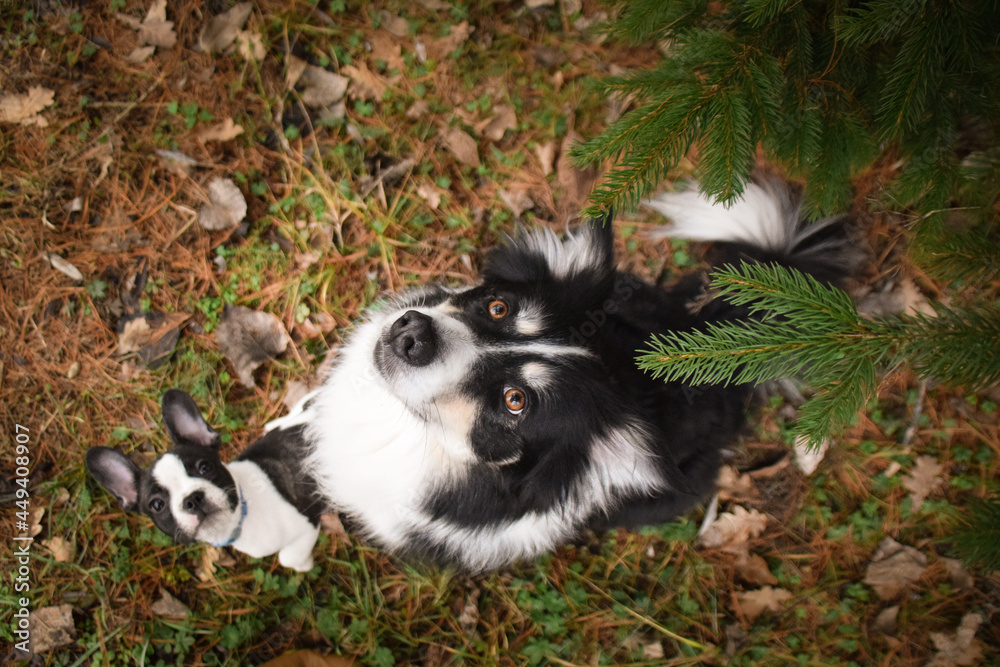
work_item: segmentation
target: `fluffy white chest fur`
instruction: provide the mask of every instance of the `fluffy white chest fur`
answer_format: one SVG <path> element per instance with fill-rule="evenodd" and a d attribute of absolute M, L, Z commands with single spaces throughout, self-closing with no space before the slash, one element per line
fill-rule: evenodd
<path fill-rule="evenodd" d="M 312 568 L 313 562 L 311 552 L 319 533 L 319 528 L 313 525 L 275 489 L 269 478 L 257 464 L 249 461 L 234 461 L 226 466 L 236 482 L 239 490 L 247 505 L 247 512 L 239 538 L 231 545 L 238 550 L 258 559 L 278 552 L 280 564 L 300 571 L 307 571 Z"/>
<path fill-rule="evenodd" d="M 462 472 L 462 467 L 446 449 L 442 435 L 429 432 L 424 423 L 386 389 L 384 380 L 373 370 L 370 358 L 381 329 L 381 318 L 377 317 L 359 326 L 351 338 L 351 344 L 345 347 L 334 371 L 321 388 L 304 398 L 290 414 L 268 424 L 266 430 L 305 424 L 314 449 L 304 466 L 316 480 L 337 510 L 362 518 L 368 532 L 390 547 L 400 545 L 408 531 L 422 522 L 418 510 L 421 495 L 438 480 Z"/>

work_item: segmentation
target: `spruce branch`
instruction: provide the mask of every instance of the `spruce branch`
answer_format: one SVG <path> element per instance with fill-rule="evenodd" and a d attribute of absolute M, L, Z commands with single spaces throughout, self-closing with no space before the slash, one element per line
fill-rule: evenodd
<path fill-rule="evenodd" d="M 978 388 L 1000 380 L 1000 310 L 983 306 L 954 309 L 937 306 L 934 317 L 920 314 L 868 319 L 860 317 L 848 294 L 788 267 L 777 265 L 743 264 L 714 271 L 711 285 L 717 298 L 747 309 L 750 318 L 711 322 L 702 329 L 672 332 L 654 337 L 637 358 L 638 365 L 655 377 L 694 384 L 731 384 L 754 383 L 798 375 L 820 389 L 817 394 L 803 405 L 798 428 L 813 444 L 847 424 L 874 394 L 878 369 L 908 363 L 920 376 L 933 378 L 944 383 Z"/>
<path fill-rule="evenodd" d="M 965 562 L 975 564 L 989 571 L 1000 571 L 1000 495 L 989 499 L 972 498 L 966 502 L 965 511 L 957 515 L 953 525 L 955 531 L 951 538 L 956 550 Z"/>

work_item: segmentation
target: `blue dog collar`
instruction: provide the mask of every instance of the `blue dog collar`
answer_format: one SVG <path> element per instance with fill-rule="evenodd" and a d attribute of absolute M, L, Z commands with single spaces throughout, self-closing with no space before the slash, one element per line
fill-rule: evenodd
<path fill-rule="evenodd" d="M 213 546 L 220 547 L 224 547 L 232 545 L 241 535 L 243 523 L 248 513 L 248 506 L 241 490 L 238 490 L 241 507 L 241 515 L 237 525 L 227 541 L 219 543 L 212 543 Z"/>

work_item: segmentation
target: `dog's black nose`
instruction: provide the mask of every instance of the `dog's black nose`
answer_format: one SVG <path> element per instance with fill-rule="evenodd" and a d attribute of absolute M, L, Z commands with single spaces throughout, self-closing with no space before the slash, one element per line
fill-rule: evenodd
<path fill-rule="evenodd" d="M 423 366 L 429 364 L 436 354 L 438 344 L 432 320 L 429 316 L 410 309 L 397 319 L 390 328 L 390 346 L 397 357 L 408 364 L 414 366 Z"/>
<path fill-rule="evenodd" d="M 197 514 L 201 511 L 205 496 L 202 491 L 195 491 L 185 498 L 182 504 L 185 511 Z"/>

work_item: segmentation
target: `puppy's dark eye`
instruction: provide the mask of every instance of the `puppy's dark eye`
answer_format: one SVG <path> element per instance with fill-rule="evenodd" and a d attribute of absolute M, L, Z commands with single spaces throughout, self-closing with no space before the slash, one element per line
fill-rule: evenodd
<path fill-rule="evenodd" d="M 206 461 L 199 461 L 197 465 L 197 470 L 198 474 L 203 476 L 208 474 L 211 472 L 212 468 L 211 464 Z"/>
<path fill-rule="evenodd" d="M 157 513 L 161 512 L 165 508 L 165 504 L 163 500 L 159 498 L 153 498 L 148 504 L 151 511 Z"/>
<path fill-rule="evenodd" d="M 525 408 L 527 400 L 526 396 L 522 390 L 510 387 L 504 388 L 504 401 L 508 411 L 514 415 L 520 414 Z"/>
<path fill-rule="evenodd" d="M 488 309 L 490 316 L 494 319 L 498 320 L 503 318 L 509 313 L 509 307 L 505 301 L 497 299 L 490 303 Z"/>

